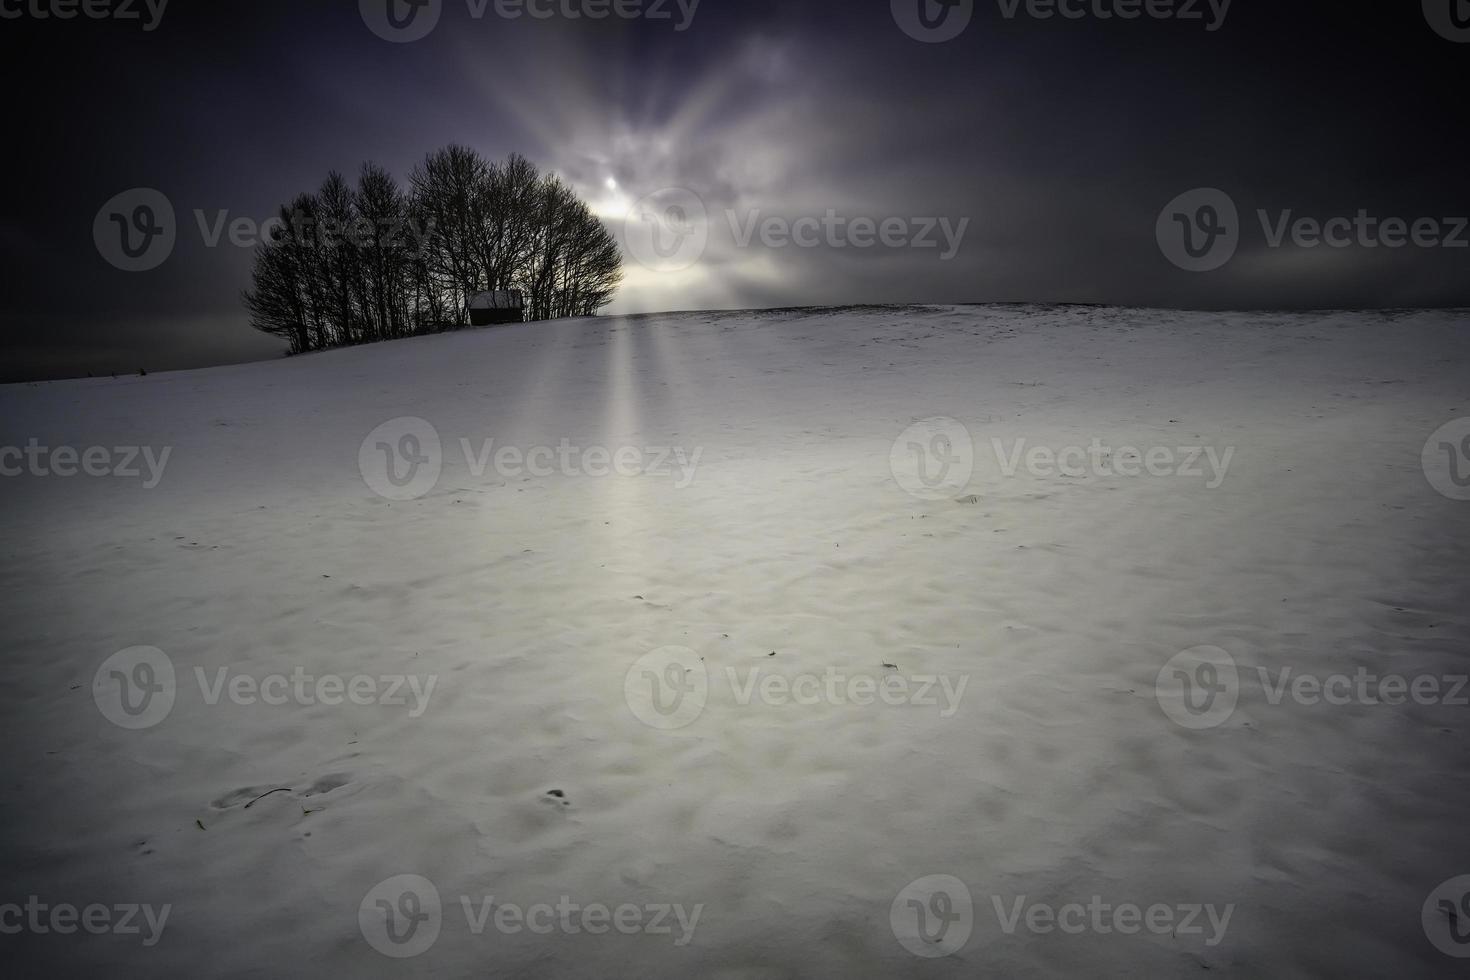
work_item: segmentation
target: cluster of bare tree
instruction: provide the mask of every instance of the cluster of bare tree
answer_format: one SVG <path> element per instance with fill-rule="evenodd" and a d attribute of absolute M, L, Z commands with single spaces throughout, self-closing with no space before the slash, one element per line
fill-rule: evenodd
<path fill-rule="evenodd" d="M 412 172 L 407 191 L 383 168 L 366 163 L 355 188 L 334 171 L 317 192 L 300 195 L 285 208 L 256 253 L 252 288 L 243 295 L 255 329 L 287 340 L 293 353 L 455 329 L 467 323 L 470 298 L 480 291 L 516 289 L 523 292 L 528 320 L 592 314 L 610 301 L 622 277 L 620 248 L 605 226 L 559 177 L 541 173 L 519 154 L 497 164 L 464 147 L 450 146 L 432 153 Z"/>

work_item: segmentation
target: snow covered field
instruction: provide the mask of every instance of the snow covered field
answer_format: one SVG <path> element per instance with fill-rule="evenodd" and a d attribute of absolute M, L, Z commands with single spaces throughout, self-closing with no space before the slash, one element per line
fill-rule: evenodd
<path fill-rule="evenodd" d="M 1470 674 L 1470 505 L 1432 487 L 1438 427 L 1470 415 L 1470 330 L 1456 314 L 1221 314 L 1027 307 L 926 307 L 608 318 L 496 328 L 212 370 L 0 388 L 0 447 L 36 447 L 0 481 L 0 736 L 5 748 L 0 956 L 26 973 L 185 976 L 957 977 L 1071 975 L 1463 975 L 1470 907 L 1447 880 L 1469 874 Z"/>

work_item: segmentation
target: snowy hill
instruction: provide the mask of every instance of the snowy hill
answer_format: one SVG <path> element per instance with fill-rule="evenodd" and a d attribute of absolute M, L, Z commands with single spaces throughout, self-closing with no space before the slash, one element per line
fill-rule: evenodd
<path fill-rule="evenodd" d="M 1467 708 L 1448 689 L 1470 670 L 1469 503 L 1435 491 L 1430 433 L 1470 413 L 1468 317 L 1453 313 L 1222 314 L 1036 307 L 911 307 L 599 318 L 469 331 L 258 364 L 142 377 L 0 387 L 0 446 L 30 451 L 0 458 L 0 605 L 8 832 L 0 846 L 6 902 L 138 905 L 139 933 L 5 935 L 7 958 L 34 969 L 184 976 L 202 959 L 223 976 L 842 976 L 1185 975 L 1202 967 L 1247 976 L 1445 973 L 1459 964 L 1435 948 L 1432 891 L 1470 868 Z M 1382 704 L 1384 676 L 1439 679 L 1437 695 Z M 1031 909 L 1108 906 L 1075 934 Z M 1344 699 L 1313 697 L 1301 679 L 1352 678 Z M 1156 929 L 1115 913 L 1162 906 Z"/>

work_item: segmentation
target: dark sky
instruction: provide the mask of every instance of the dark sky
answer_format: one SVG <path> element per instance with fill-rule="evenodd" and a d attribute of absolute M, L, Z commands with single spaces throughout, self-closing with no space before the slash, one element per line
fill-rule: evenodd
<path fill-rule="evenodd" d="M 618 0 L 668 17 L 569 19 L 562 11 L 596 8 L 598 0 L 529 0 L 554 16 L 508 20 L 475 0 L 441 0 L 438 23 L 423 40 L 393 44 L 371 31 L 358 0 L 171 0 L 155 24 L 143 0 L 124 0 L 143 20 L 37 17 L 67 0 L 0 0 L 0 42 L 8 99 L 5 198 L 0 218 L 2 381 L 197 365 L 275 356 L 276 342 L 250 331 L 238 294 L 249 284 L 250 248 L 207 244 L 196 214 L 263 221 L 334 168 L 352 176 L 369 159 L 403 178 L 427 150 L 457 141 L 495 158 L 516 150 L 570 181 L 618 233 L 636 199 L 686 188 L 705 211 L 703 252 L 687 267 L 646 267 L 629 257 L 626 284 L 609 312 L 879 302 L 1066 301 L 1199 308 L 1470 306 L 1470 246 L 1370 247 L 1356 229 L 1339 247 L 1270 244 L 1256 212 L 1314 218 L 1435 219 L 1423 237 L 1453 236 L 1470 207 L 1466 138 L 1470 44 L 1443 38 L 1470 0 L 1350 4 L 1312 0 L 1234 0 L 1219 24 L 1208 0 L 1184 0 L 1201 18 L 1101 19 L 1130 0 L 1063 0 L 1087 16 L 1038 18 L 1004 0 L 974 0 L 969 23 L 954 40 L 924 44 L 899 28 L 921 0 L 700 0 L 689 19 L 677 0 Z M 93 240 L 94 219 L 113 195 L 141 186 L 161 191 L 176 212 L 176 245 L 153 271 L 125 272 L 108 263 Z M 1220 188 L 1239 210 L 1234 257 L 1213 272 L 1184 271 L 1169 260 L 1155 230 L 1167 203 L 1193 188 Z M 930 219 L 969 220 L 957 249 L 853 245 L 824 232 L 812 248 L 738 238 L 751 219 L 821 217 L 898 221 L 914 237 Z M 1179 211 L 1198 216 L 1199 200 L 1186 199 Z"/>

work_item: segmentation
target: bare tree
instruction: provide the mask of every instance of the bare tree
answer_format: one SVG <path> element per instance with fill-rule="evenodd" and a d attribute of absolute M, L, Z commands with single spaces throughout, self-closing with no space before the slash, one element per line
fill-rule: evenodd
<path fill-rule="evenodd" d="M 470 297 L 483 290 L 519 289 L 526 295 L 528 319 L 591 315 L 610 301 L 621 281 L 621 252 L 611 233 L 559 176 L 541 174 L 529 161 L 515 153 L 502 163 L 489 163 L 469 148 L 452 145 L 431 153 L 412 172 L 407 193 L 383 167 L 365 163 L 354 187 L 333 171 L 316 194 L 301 195 L 282 211 L 282 226 L 257 250 L 252 288 L 243 295 L 255 328 L 287 340 L 293 353 L 456 328 L 467 322 Z"/>
<path fill-rule="evenodd" d="M 408 252 L 412 246 L 412 237 L 409 233 L 408 200 L 392 176 L 376 164 L 366 163 L 362 169 L 357 191 L 357 245 L 362 272 L 364 321 L 368 324 L 369 339 L 394 338 L 407 335 L 408 312 L 403 304 L 404 284 L 408 276 Z"/>
<path fill-rule="evenodd" d="M 450 293 L 459 323 L 467 320 L 470 296 L 485 288 L 480 243 L 483 232 L 489 175 L 487 163 L 474 151 L 461 146 L 452 145 L 429 155 L 411 174 L 411 184 L 425 216 L 434 229 L 430 253 L 430 269 L 442 288 Z"/>

